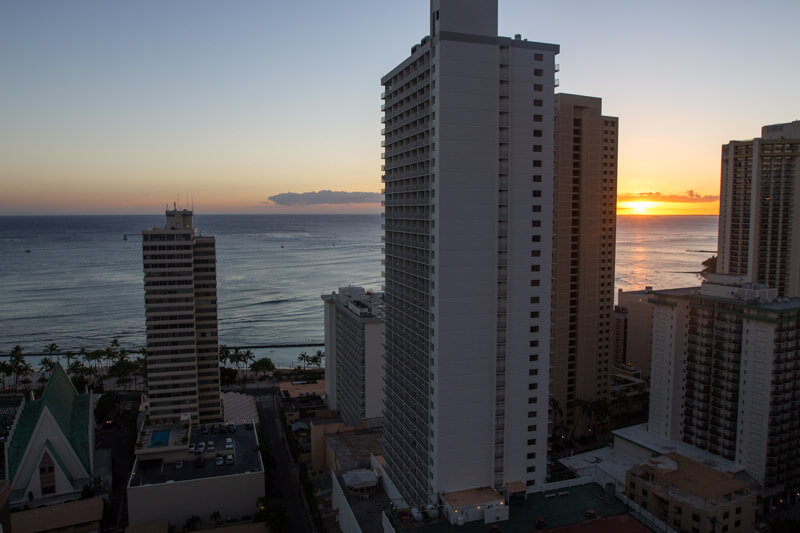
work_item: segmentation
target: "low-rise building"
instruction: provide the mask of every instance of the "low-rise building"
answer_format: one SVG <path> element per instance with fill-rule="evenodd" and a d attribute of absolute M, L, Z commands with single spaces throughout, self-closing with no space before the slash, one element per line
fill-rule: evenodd
<path fill-rule="evenodd" d="M 642 290 L 624 292 L 621 288 L 618 292 L 618 304 L 614 309 L 615 339 L 615 358 L 616 362 L 638 370 L 641 377 L 647 379 L 650 375 L 650 367 L 652 336 L 652 305 L 648 300 L 653 291 L 652 286 Z"/>
<path fill-rule="evenodd" d="M 724 473 L 675 453 L 670 453 L 652 459 L 648 462 L 635 466 L 628 471 L 626 477 L 626 495 L 668 526 L 679 531 L 690 531 L 698 533 L 727 532 L 752 532 L 755 524 L 757 495 L 745 481 L 738 479 L 729 473 Z"/>
<path fill-rule="evenodd" d="M 169 427 L 146 427 L 142 430 L 136 451 L 136 458 L 127 488 L 129 520 L 132 526 L 165 521 L 172 525 L 181 527 L 189 520 L 199 520 L 197 525 L 212 524 L 230 519 L 246 520 L 254 516 L 265 493 L 264 469 L 259 450 L 259 442 L 253 423 L 235 426 L 218 424 L 196 428 L 191 427 L 191 420 L 187 415 L 181 424 Z"/>

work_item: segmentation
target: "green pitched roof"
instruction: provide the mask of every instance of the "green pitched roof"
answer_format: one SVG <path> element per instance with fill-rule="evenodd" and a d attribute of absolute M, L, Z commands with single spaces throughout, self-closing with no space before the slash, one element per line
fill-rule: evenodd
<path fill-rule="evenodd" d="M 43 410 L 46 406 L 67 439 L 86 470 L 90 474 L 89 423 L 90 394 L 79 394 L 60 364 L 56 364 L 41 399 L 30 400 L 25 403 L 7 446 L 8 468 L 8 479 L 13 480 Z"/>

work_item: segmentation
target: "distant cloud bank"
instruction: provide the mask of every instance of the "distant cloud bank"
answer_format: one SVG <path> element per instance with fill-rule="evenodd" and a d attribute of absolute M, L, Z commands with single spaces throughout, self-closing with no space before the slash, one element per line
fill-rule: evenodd
<path fill-rule="evenodd" d="M 638 200 L 666 202 L 685 202 L 692 203 L 711 202 L 719 200 L 719 195 L 704 195 L 695 193 L 693 190 L 689 190 L 684 194 L 663 194 L 659 192 L 625 193 L 618 194 L 617 201 L 636 201 Z"/>
<path fill-rule="evenodd" d="M 320 190 L 321 191 L 298 193 L 290 192 L 277 194 L 269 197 L 267 201 L 261 202 L 268 205 L 289 206 L 299 206 L 329 204 L 350 204 L 379 203 L 383 197 L 380 193 L 368 192 L 354 192 L 342 191 Z"/>

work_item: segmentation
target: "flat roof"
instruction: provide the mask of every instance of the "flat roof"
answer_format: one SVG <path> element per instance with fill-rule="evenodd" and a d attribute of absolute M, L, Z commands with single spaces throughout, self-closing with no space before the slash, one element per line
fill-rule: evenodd
<path fill-rule="evenodd" d="M 497 501 L 504 501 L 504 499 L 494 488 L 488 487 L 482 487 L 478 488 L 451 492 L 443 494 L 444 501 L 452 508 L 456 509 L 464 507 L 469 507 Z"/>
<path fill-rule="evenodd" d="M 282 393 L 286 391 L 291 398 L 313 395 L 321 396 L 321 395 L 325 394 L 325 379 L 320 379 L 313 382 L 280 382 L 279 387 Z"/>
<path fill-rule="evenodd" d="M 371 455 L 379 455 L 383 453 L 382 438 L 383 433 L 380 428 L 369 430 L 344 431 L 337 433 L 329 433 L 324 436 L 327 443 L 342 470 L 351 470 L 363 467 L 369 467 Z"/>
<path fill-rule="evenodd" d="M 647 429 L 647 423 L 613 430 L 612 434 L 649 450 L 658 455 L 664 455 L 672 452 L 676 452 L 685 457 L 706 465 L 720 471 L 736 473 L 741 472 L 744 468 L 722 457 L 680 441 L 675 441 L 659 437 L 650 433 Z"/>
<path fill-rule="evenodd" d="M 167 462 L 162 458 L 149 459 L 137 458 L 129 483 L 129 487 L 135 487 L 172 482 L 187 481 L 197 479 L 264 471 L 258 448 L 256 433 L 251 424 L 246 425 L 237 425 L 234 434 L 227 431 L 203 434 L 200 429 L 192 429 L 190 442 L 195 443 L 213 441 L 215 446 L 215 452 L 204 452 L 204 466 L 196 466 L 195 461 L 200 455 L 189 453 L 187 442 L 185 454 L 180 456 L 184 466 L 179 470 L 176 466 L 177 457 Z M 234 465 L 215 465 L 216 456 L 234 455 Z M 229 437 L 233 439 L 233 449 L 225 449 L 225 440 Z"/>
<path fill-rule="evenodd" d="M 681 489 L 706 500 L 717 498 L 748 488 L 747 483 L 733 477 L 732 473 L 724 473 L 676 453 L 672 452 L 651 460 L 642 464 L 640 468 L 653 471 L 656 475 L 654 482 L 658 484 L 664 484 Z"/>
<path fill-rule="evenodd" d="M 70 528 L 70 527 L 93 522 L 99 522 L 102 518 L 104 501 L 100 496 L 88 499 L 69 502 L 23 511 L 16 512 L 11 514 L 12 531 L 19 533 L 32 533 L 42 531 L 52 531 Z"/>
<path fill-rule="evenodd" d="M 628 507 L 618 499 L 611 505 L 602 500 L 603 488 L 593 482 L 588 484 L 564 488 L 553 491 L 531 494 L 523 501 L 511 500 L 509 504 L 509 519 L 491 524 L 497 527 L 498 533 L 517 533 L 521 531 L 535 531 L 537 520 L 542 519 L 546 521 L 549 528 L 568 526 L 558 531 L 564 532 L 580 527 L 586 520 L 586 511 L 591 509 L 601 518 L 628 514 Z M 399 527 L 397 531 L 408 530 L 417 533 L 446 533 L 452 531 L 463 533 L 486 533 L 488 526 L 481 520 L 468 522 L 460 526 L 453 526 L 445 519 L 441 519 Z M 579 531 L 603 532 L 608 531 L 641 531 L 637 529 L 612 529 L 584 530 Z M 590 523 L 595 524 L 603 520 L 594 519 Z M 399 523 L 396 517 L 391 523 L 395 525 Z"/>
<path fill-rule="evenodd" d="M 382 518 L 383 511 L 389 508 L 391 501 L 379 482 L 375 487 L 375 491 L 366 498 L 361 494 L 355 494 L 349 491 L 342 475 L 348 472 L 343 471 L 334 472 L 338 483 L 343 492 L 354 515 L 362 531 L 370 532 L 375 531 L 383 531 Z"/>

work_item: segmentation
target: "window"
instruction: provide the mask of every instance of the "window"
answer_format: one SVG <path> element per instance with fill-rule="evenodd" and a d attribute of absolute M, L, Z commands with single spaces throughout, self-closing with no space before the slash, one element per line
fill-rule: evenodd
<path fill-rule="evenodd" d="M 535 190 L 533 191 L 532 192 L 532 196 L 537 198 L 540 197 L 541 197 L 541 190 Z M 540 162 L 539 162 L 540 164 L 542 163 Z"/>
<path fill-rule="evenodd" d="M 700 515 L 695 513 L 695 514 L 692 515 L 692 520 L 695 522 L 699 522 L 700 520 Z"/>
<path fill-rule="evenodd" d="M 531 466 L 527 467 L 526 472 L 531 473 L 536 471 L 536 469 L 535 465 L 533 466 Z"/>
<path fill-rule="evenodd" d="M 534 56 L 534 60 L 537 61 L 542 61 L 543 59 L 543 54 L 539 53 L 535 53 Z M 438 14 L 438 11 L 437 12 Z"/>
<path fill-rule="evenodd" d="M 542 181 L 542 176 L 540 175 L 533 175 L 533 182 L 538 183 Z"/>
<path fill-rule="evenodd" d="M 533 104 L 536 107 L 542 107 L 543 105 L 543 100 L 539 99 L 534 99 Z"/>
<path fill-rule="evenodd" d="M 542 137 L 542 130 L 534 130 L 533 132 L 533 136 L 536 137 Z"/>
<path fill-rule="evenodd" d="M 41 491 L 43 495 L 48 494 L 55 494 L 55 482 L 54 463 L 49 454 L 45 452 L 40 463 L 39 468 L 40 481 Z"/>
<path fill-rule="evenodd" d="M 534 122 L 542 122 L 543 120 L 543 115 L 538 114 L 534 114 L 533 118 Z"/>
<path fill-rule="evenodd" d="M 534 69 L 534 76 L 543 76 L 543 69 Z"/>
<path fill-rule="evenodd" d="M 533 148 L 533 152 L 542 152 L 542 145 L 534 145 Z"/>
<path fill-rule="evenodd" d="M 538 92 L 542 92 L 543 90 L 543 85 L 541 84 L 534 84 L 534 91 Z"/>
<path fill-rule="evenodd" d="M 542 161 L 538 160 L 534 160 L 533 163 L 533 167 L 538 168 L 542 167 Z"/>
<path fill-rule="evenodd" d="M 538 354 L 531 354 L 529 357 L 529 362 L 534 362 L 538 361 Z M 534 369 L 528 372 L 533 372 L 538 373 L 538 371 Z M 530 375 L 534 375 L 536 374 L 532 374 Z"/>

